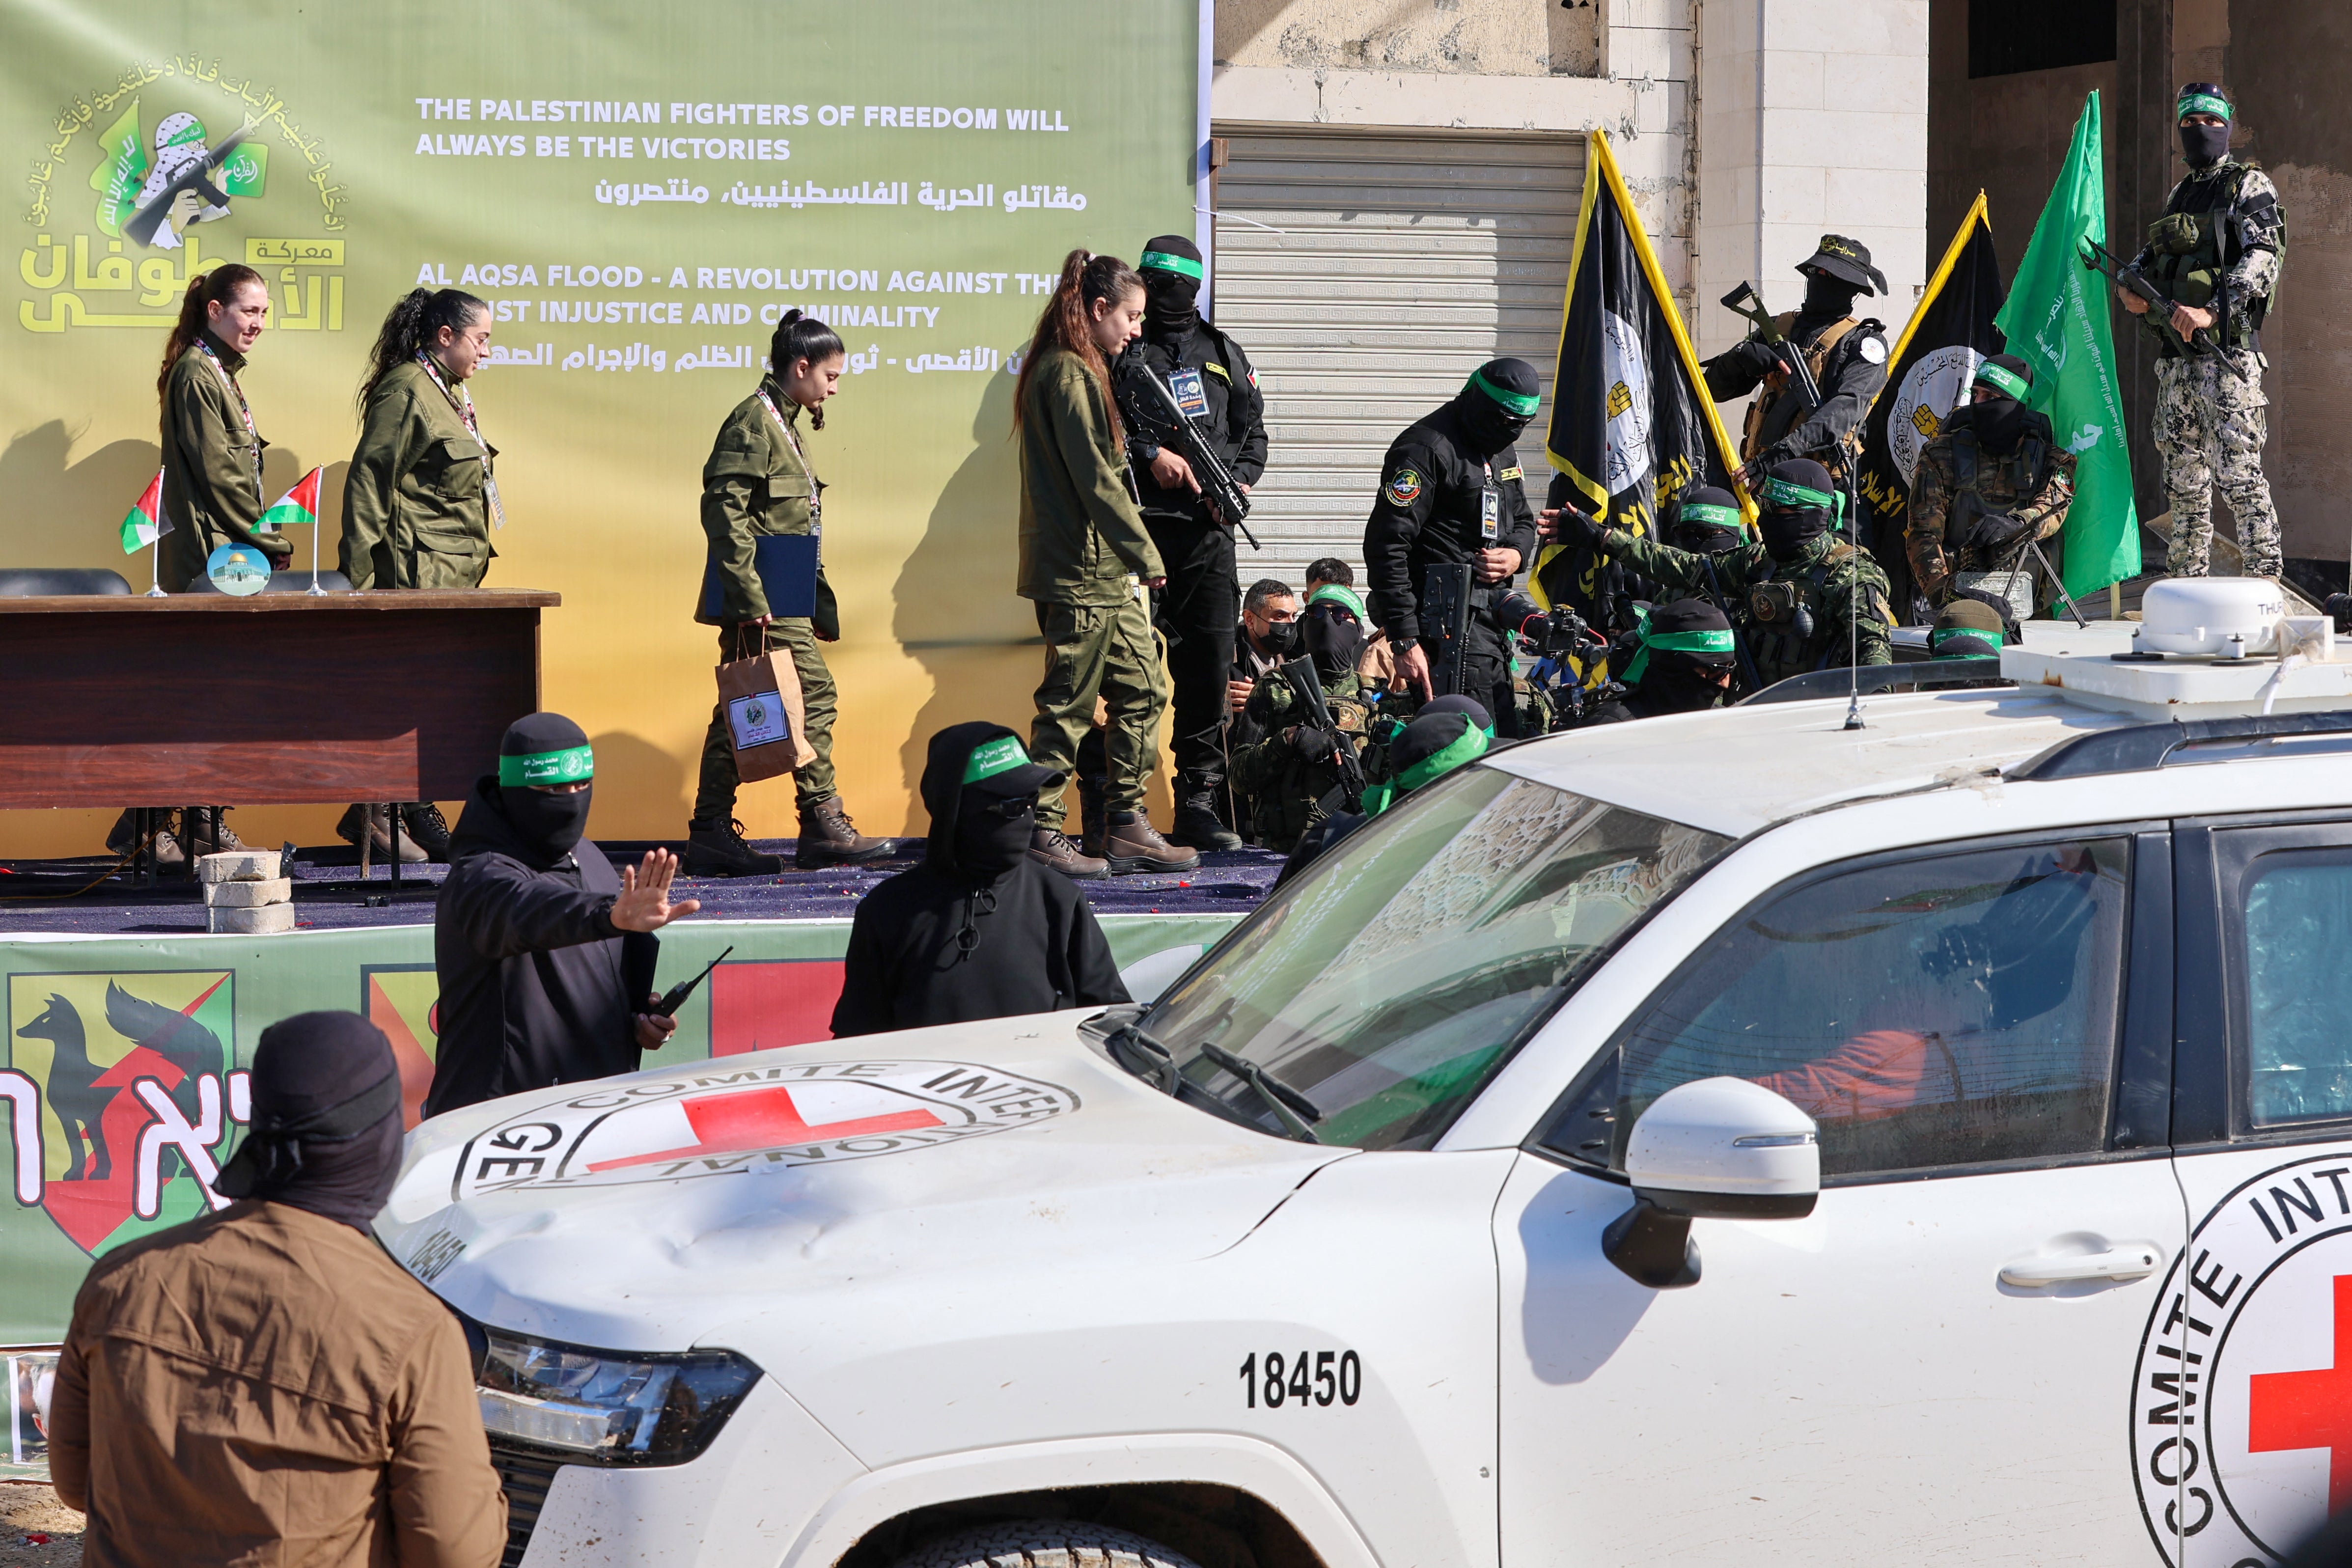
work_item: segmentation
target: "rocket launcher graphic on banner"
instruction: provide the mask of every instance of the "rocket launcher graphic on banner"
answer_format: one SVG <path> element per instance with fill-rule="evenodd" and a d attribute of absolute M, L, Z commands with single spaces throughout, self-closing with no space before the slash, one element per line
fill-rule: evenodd
<path fill-rule="evenodd" d="M 172 532 L 174 527 L 164 513 L 163 503 L 163 470 L 157 473 L 121 524 L 121 541 L 124 554 L 132 554 L 157 542 L 163 535 Z"/>
<path fill-rule="evenodd" d="M 1711 486 L 1738 491 L 1738 463 L 1717 416 L 1692 343 L 1604 132 L 1591 131 L 1546 440 L 1546 455 L 1557 472 L 1548 505 L 1571 505 L 1612 527 L 1651 538 L 1661 533 L 1659 516 L 1686 486 Z M 1549 545 L 1539 553 L 1530 583 L 1544 603 L 1565 603 L 1605 625 L 1612 620 L 1608 602 L 1627 592 L 1622 568 L 1590 549 Z"/>
<path fill-rule="evenodd" d="M 257 532 L 277 532 L 286 526 L 316 526 L 323 467 L 315 467 L 262 514 L 254 526 Z"/>

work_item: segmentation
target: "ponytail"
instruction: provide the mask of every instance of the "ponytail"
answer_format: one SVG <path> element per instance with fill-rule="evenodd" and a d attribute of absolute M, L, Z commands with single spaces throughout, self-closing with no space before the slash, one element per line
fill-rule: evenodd
<path fill-rule="evenodd" d="M 771 372 L 780 385 L 803 359 L 818 365 L 845 354 L 845 346 L 835 329 L 824 321 L 807 316 L 795 307 L 786 311 L 777 324 L 768 350 Z M 813 429 L 823 430 L 824 423 L 822 403 L 809 409 Z"/>
<path fill-rule="evenodd" d="M 370 365 L 358 391 L 356 402 L 362 416 L 376 387 L 392 370 L 436 344 L 440 329 L 446 326 L 457 332 L 466 331 L 488 307 L 483 299 L 451 287 L 431 292 L 419 287 L 399 299 L 388 312 L 371 352 Z"/>
<path fill-rule="evenodd" d="M 215 303 L 228 305 L 247 282 L 268 288 L 259 272 L 239 262 L 223 262 L 189 280 L 177 318 L 166 341 L 157 383 L 159 401 L 163 398 L 173 366 L 209 325 L 209 306 Z"/>
<path fill-rule="evenodd" d="M 1026 389 L 1034 368 L 1049 350 L 1060 348 L 1076 355 L 1099 384 L 1107 404 L 1113 439 L 1124 439 L 1116 400 L 1109 389 L 1108 368 L 1091 330 L 1091 308 L 1098 299 L 1119 303 L 1144 285 L 1138 272 L 1117 256 L 1095 255 L 1080 247 L 1067 254 L 1052 296 L 1042 312 L 1016 382 L 1013 414 L 1015 430 L 1022 425 Z"/>

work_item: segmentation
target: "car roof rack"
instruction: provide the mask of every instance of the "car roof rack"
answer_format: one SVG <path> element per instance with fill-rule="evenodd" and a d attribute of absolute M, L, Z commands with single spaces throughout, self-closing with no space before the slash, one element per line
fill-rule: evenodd
<path fill-rule="evenodd" d="M 1762 706 L 1789 702 L 1847 697 L 1852 691 L 1865 695 L 1973 688 L 2015 687 L 2016 680 L 2000 675 L 1999 657 L 1971 657 L 1864 666 L 1857 672 L 1843 667 L 1814 671 L 1789 677 L 1747 697 L 1735 706 Z"/>
<path fill-rule="evenodd" d="M 2185 749 L 2223 742 L 2327 734 L 2352 734 L 2352 710 L 2333 710 L 2263 716 L 2250 715 L 2179 722 L 2162 722 L 2084 734 L 2061 741 L 2003 773 L 2008 781 L 2043 781 L 2150 770 L 2184 758 L 2176 756 Z"/>

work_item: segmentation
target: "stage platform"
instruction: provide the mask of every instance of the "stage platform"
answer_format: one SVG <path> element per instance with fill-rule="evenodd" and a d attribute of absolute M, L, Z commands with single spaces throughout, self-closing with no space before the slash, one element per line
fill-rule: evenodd
<path fill-rule="evenodd" d="M 124 876 L 107 877 L 112 856 L 0 862 L 0 941 L 29 936 L 190 936 L 205 931 L 200 890 L 186 874 L 167 875 L 150 889 L 131 885 Z M 680 878 L 677 886 L 703 907 L 691 920 L 814 920 L 848 917 L 863 894 L 886 877 L 920 862 L 923 839 L 896 839 L 892 859 L 866 866 L 804 873 L 791 868 L 793 841 L 758 841 L 756 848 L 782 856 L 788 869 L 775 877 Z M 361 882 L 355 850 L 339 845 L 296 849 L 289 862 L 299 930 L 346 930 L 428 923 L 444 865 L 404 865 L 397 889 L 380 862 Z M 1097 915 L 1239 915 L 1253 910 L 1270 890 L 1285 857 L 1270 851 L 1245 850 L 1205 855 L 1201 869 L 1187 874 L 1104 877 L 1080 884 Z M 601 845 L 616 862 L 636 861 L 655 841 L 614 841 Z"/>

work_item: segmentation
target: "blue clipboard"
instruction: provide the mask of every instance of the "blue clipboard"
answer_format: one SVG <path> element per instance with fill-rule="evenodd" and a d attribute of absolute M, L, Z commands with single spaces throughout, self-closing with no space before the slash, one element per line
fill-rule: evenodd
<path fill-rule="evenodd" d="M 764 591 L 771 616 L 777 618 L 807 618 L 814 612 L 819 560 L 819 537 L 814 534 L 758 536 L 754 541 L 754 568 Z M 707 565 L 702 593 L 702 615 L 712 620 L 723 619 L 724 588 L 713 564 Z"/>

